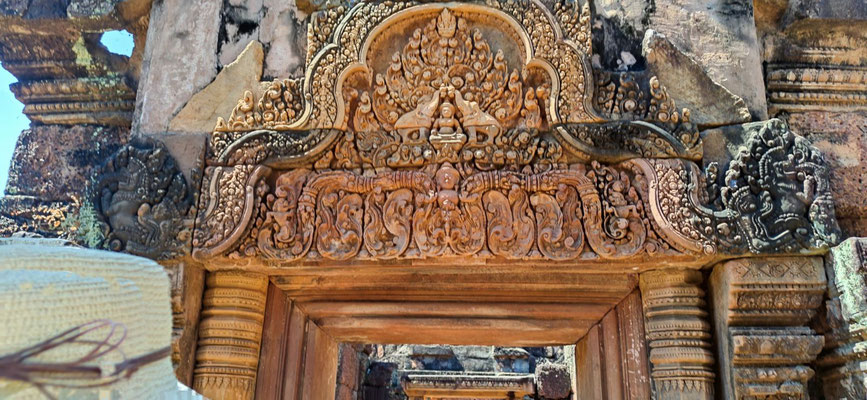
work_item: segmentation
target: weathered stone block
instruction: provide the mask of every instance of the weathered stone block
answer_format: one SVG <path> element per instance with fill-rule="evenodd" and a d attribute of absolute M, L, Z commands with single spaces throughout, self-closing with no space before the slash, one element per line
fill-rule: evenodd
<path fill-rule="evenodd" d="M 0 198 L 0 236 L 7 237 L 18 232 L 25 232 L 34 233 L 44 237 L 58 237 L 71 238 L 77 235 L 79 226 L 67 226 L 73 221 L 69 221 L 70 215 L 76 215 L 79 211 L 78 207 L 70 202 L 45 202 L 31 196 L 16 196 L 8 195 Z M 90 222 L 97 221 L 91 218 Z"/>
<path fill-rule="evenodd" d="M 129 140 L 129 128 L 82 125 L 70 126 L 48 125 L 39 125 L 23 132 L 19 138 L 14 154 L 6 191 L 10 195 L 29 195 L 48 201 L 84 200 L 85 191 L 96 168 Z"/>
<path fill-rule="evenodd" d="M 358 387 L 359 361 L 358 352 L 354 345 L 346 344 L 340 344 L 340 354 L 338 379 L 338 383 L 354 390 Z"/>
<path fill-rule="evenodd" d="M 826 305 L 825 322 L 828 329 L 825 333 L 826 347 L 818 361 L 819 372 L 825 397 L 829 399 L 856 398 L 867 398 L 867 317 L 867 264 L 867 238 L 850 238 L 832 249 L 825 259 L 825 266 L 828 277 L 828 301 Z"/>
<path fill-rule="evenodd" d="M 658 78 L 678 107 L 687 108 L 691 111 L 690 121 L 701 126 L 715 126 L 749 122 L 751 118 L 743 99 L 733 94 L 729 90 L 713 81 L 701 65 L 697 64 L 693 59 L 683 53 L 663 35 L 649 29 L 645 35 L 642 45 L 642 54 L 646 58 L 649 71 Z"/>
<path fill-rule="evenodd" d="M 184 107 L 171 121 L 169 129 L 174 132 L 209 132 L 213 129 L 218 117 L 225 117 L 231 115 L 232 111 L 237 104 L 237 99 L 243 98 L 246 91 L 256 91 L 262 76 L 263 59 L 264 55 L 261 43 L 252 40 L 235 61 L 225 67 L 209 85 L 194 95 Z"/>
<path fill-rule="evenodd" d="M 843 233 L 847 236 L 867 236 L 867 199 L 863 190 L 867 181 L 867 118 L 867 112 L 836 113 L 817 111 L 793 113 L 788 117 L 788 123 L 793 130 L 802 134 L 825 155 L 830 167 L 830 184 L 834 199 L 835 208 Z"/>
<path fill-rule="evenodd" d="M 673 43 L 705 68 L 712 79 L 743 99 L 755 119 L 767 119 L 764 79 L 758 71 L 762 71 L 760 55 L 761 51 L 758 41 L 753 17 L 752 2 L 717 0 L 658 0 L 650 1 L 653 11 L 649 16 L 649 26 L 663 34 Z M 744 71 L 755 71 L 755 73 L 744 73 Z"/>
<path fill-rule="evenodd" d="M 833 284 L 829 286 L 829 296 L 839 298 L 843 319 L 847 324 L 867 322 L 867 238 L 850 238 L 833 248 L 826 258 L 826 271 L 830 280 Z"/>
<path fill-rule="evenodd" d="M 136 133 L 152 134 L 166 131 L 172 118 L 194 94 L 210 83 L 217 73 L 217 47 L 220 17 L 223 1 L 219 0 L 205 0 L 192 2 L 181 0 L 168 0 L 155 3 L 152 9 L 140 84 L 137 97 L 133 128 Z"/>
<path fill-rule="evenodd" d="M 300 75 L 303 71 L 307 50 L 307 32 L 308 18 L 307 13 L 300 11 L 296 6 L 296 2 L 292 1 L 265 0 L 266 11 L 260 26 L 260 40 L 269 47 L 265 60 L 264 76 L 271 78 L 286 78 Z"/>
<path fill-rule="evenodd" d="M 736 96 L 743 99 L 754 119 L 767 119 L 764 80 L 757 71 L 761 71 L 761 49 L 757 37 L 751 2 L 736 2 L 721 0 L 628 0 L 622 1 L 602 0 L 592 2 L 599 20 L 595 22 L 604 38 L 594 38 L 594 43 L 601 43 L 606 48 L 594 49 L 594 53 L 607 52 L 619 52 L 622 68 L 630 68 L 628 64 L 629 58 L 641 57 L 637 54 L 621 54 L 632 47 L 629 40 L 640 41 L 642 32 L 652 29 L 666 36 L 676 47 L 695 60 L 710 76 L 713 80 Z M 633 60 L 636 67 L 640 67 L 642 60 Z M 616 56 L 611 54 L 603 54 L 607 59 Z M 744 71 L 756 71 L 756 73 L 744 73 Z M 609 31 L 620 29 L 616 34 Z M 608 37 L 618 35 L 623 37 Z"/>
<path fill-rule="evenodd" d="M 566 365 L 550 363 L 540 365 L 536 367 L 535 378 L 537 391 L 537 395 L 541 396 L 546 399 L 554 400 L 561 399 L 566 399 L 569 395 L 571 391 L 571 379 L 569 371 Z"/>

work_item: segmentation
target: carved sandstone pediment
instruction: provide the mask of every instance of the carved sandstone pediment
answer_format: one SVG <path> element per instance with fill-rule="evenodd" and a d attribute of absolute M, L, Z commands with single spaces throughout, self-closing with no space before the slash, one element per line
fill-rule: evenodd
<path fill-rule="evenodd" d="M 688 110 L 679 110 L 655 77 L 637 83 L 630 74 L 609 74 L 597 91 L 589 63 L 590 46 L 589 5 L 563 1 L 550 10 L 534 0 L 522 3 L 490 0 L 485 3 L 361 3 L 350 8 L 340 7 L 314 15 L 310 28 L 308 67 L 304 78 L 274 81 L 258 100 L 248 91 L 228 120 L 219 119 L 211 142 L 214 160 L 222 163 L 259 162 L 280 166 L 333 158 L 342 167 L 364 166 L 398 168 L 445 162 L 473 162 L 483 169 L 504 165 L 596 160 L 615 161 L 637 157 L 676 157 L 697 159 L 702 151 L 696 127 L 688 122 Z M 331 151 L 336 142 L 341 151 Z"/>
<path fill-rule="evenodd" d="M 655 78 L 637 79 L 635 74 L 593 73 L 589 70 L 589 7 L 564 2 L 549 9 L 540 3 L 489 0 L 485 3 L 367 3 L 325 11 L 312 17 L 306 77 L 273 82 L 257 102 L 249 92 L 227 121 L 220 120 L 210 142 L 193 238 L 193 256 L 236 265 L 239 260 L 277 268 L 304 262 L 428 259 L 457 256 L 485 260 L 537 260 L 631 266 L 692 265 L 754 253 L 816 253 L 840 239 L 827 186 L 827 169 L 820 154 L 778 120 L 748 128 L 746 144 L 730 164 L 701 173 L 694 161 L 702 156 L 699 135 L 686 110 L 679 111 Z"/>

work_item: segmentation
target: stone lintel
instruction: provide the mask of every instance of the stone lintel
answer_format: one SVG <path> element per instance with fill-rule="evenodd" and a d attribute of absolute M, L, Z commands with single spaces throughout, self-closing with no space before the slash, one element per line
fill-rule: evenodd
<path fill-rule="evenodd" d="M 439 371 L 408 371 L 403 373 L 402 384 L 405 393 L 412 398 L 424 398 L 455 397 L 505 400 L 535 394 L 534 374 L 489 373 L 465 372 L 454 373 Z"/>

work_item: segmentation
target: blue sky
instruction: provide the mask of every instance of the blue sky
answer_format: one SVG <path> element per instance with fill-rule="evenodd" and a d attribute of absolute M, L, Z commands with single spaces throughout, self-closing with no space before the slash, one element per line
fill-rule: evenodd
<path fill-rule="evenodd" d="M 11 159 L 16 143 L 21 131 L 28 129 L 30 124 L 29 119 L 22 114 L 23 104 L 16 100 L 8 86 L 17 81 L 15 77 L 4 69 L 0 68 L 0 189 L 5 193 Z M 107 47 L 111 52 L 129 56 L 133 48 L 133 40 L 132 35 L 125 31 L 113 31 L 105 33 L 101 39 L 101 43 Z"/>

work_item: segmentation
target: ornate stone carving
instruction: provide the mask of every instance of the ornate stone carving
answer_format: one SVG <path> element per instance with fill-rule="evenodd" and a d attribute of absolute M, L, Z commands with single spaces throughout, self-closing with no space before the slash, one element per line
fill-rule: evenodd
<path fill-rule="evenodd" d="M 404 373 L 401 382 L 404 392 L 412 399 L 438 399 L 442 396 L 455 396 L 488 398 L 492 399 L 501 398 L 515 398 L 535 395 L 534 378 L 533 374 L 487 373 L 482 372 L 470 374 L 464 373 L 453 373 L 441 371 L 409 371 Z"/>
<path fill-rule="evenodd" d="M 118 74 L 105 77 L 90 78 L 62 79 L 18 82 L 10 86 L 17 99 L 26 104 L 23 111 L 31 120 L 46 124 L 95 124 L 115 126 L 129 126 L 135 106 L 135 91 L 129 84 L 123 75 Z"/>
<path fill-rule="evenodd" d="M 705 308 L 704 291 L 699 287 L 703 281 L 702 272 L 693 270 L 670 270 L 643 273 L 640 278 L 641 293 L 644 304 L 646 338 L 650 349 L 649 358 L 652 365 L 651 374 L 656 400 L 677 399 L 714 399 L 714 373 L 712 369 L 714 358 L 710 348 L 710 326 Z"/>
<path fill-rule="evenodd" d="M 105 235 L 104 246 L 115 251 L 125 251 L 133 254 L 155 259 L 175 257 L 187 250 L 193 222 L 187 217 L 192 208 L 193 197 L 182 173 L 178 170 L 172 157 L 161 142 L 135 142 L 120 149 L 96 175 L 93 190 L 93 204 L 104 226 Z"/>
<path fill-rule="evenodd" d="M 826 281 L 820 258 L 810 257 L 789 258 L 746 259 L 731 261 L 716 266 L 711 276 L 718 355 L 723 383 L 722 387 L 725 398 L 740 399 L 770 398 L 777 399 L 808 399 L 807 382 L 815 372 L 809 367 L 823 347 L 824 339 L 805 325 L 815 314 L 822 303 Z"/>
<path fill-rule="evenodd" d="M 196 218 L 196 229 L 192 239 L 192 243 L 200 257 L 214 255 L 224 251 L 247 232 L 248 224 L 268 190 L 268 186 L 261 178 L 271 171 L 265 166 L 239 165 L 232 167 L 208 167 L 205 171 L 205 181 L 207 186 L 203 185 L 203 191 L 199 199 L 201 211 Z"/>
<path fill-rule="evenodd" d="M 689 160 L 701 158 L 701 142 L 687 110 L 678 110 L 655 78 L 632 74 L 608 75 L 595 90 L 587 65 L 589 9 L 563 3 L 554 7 L 554 16 L 540 3 L 491 0 L 484 4 L 361 3 L 349 9 L 329 11 L 317 18 L 316 48 L 303 80 L 276 81 L 258 103 L 248 94 L 227 122 L 220 121 L 210 143 L 206 182 L 194 243 L 196 257 L 259 255 L 278 264 L 306 259 L 317 260 L 420 258 L 454 255 L 514 259 L 592 260 L 617 259 L 648 261 L 658 257 L 688 259 L 725 258 L 754 253 L 820 252 L 840 239 L 828 188 L 827 168 L 820 154 L 778 120 L 749 127 L 748 141 L 728 166 L 712 165 L 705 175 Z M 563 30 L 557 21 L 581 24 Z M 620 120 L 607 123 L 598 114 Z"/>
<path fill-rule="evenodd" d="M 205 172 L 210 191 L 203 197 L 195 243 L 199 257 L 225 254 L 241 245 L 240 254 L 290 261 L 305 257 L 316 259 L 430 257 L 446 254 L 512 258 L 576 259 L 648 257 L 685 254 L 695 257 L 728 257 L 750 253 L 791 253 L 820 250 L 839 239 L 827 182 L 827 168 L 819 153 L 775 120 L 755 129 L 726 171 L 722 187 L 708 185 L 695 164 L 682 160 L 636 159 L 610 166 L 599 164 L 532 163 L 519 172 L 509 167 L 490 170 L 480 169 L 478 163 L 444 163 L 403 170 L 365 169 L 351 158 L 335 156 L 344 151 L 340 141 L 314 165 L 280 173 L 270 197 L 264 178 L 272 169 L 262 166 L 211 167 Z M 314 245 L 314 241 L 329 243 L 327 250 Z M 707 177 L 709 182 L 717 181 L 711 168 Z M 451 235 L 464 241 L 459 245 Z"/>
<path fill-rule="evenodd" d="M 207 277 L 203 303 L 202 318 L 199 328 L 199 339 L 196 354 L 196 365 L 194 373 L 194 389 L 208 398 L 221 399 L 253 399 L 264 318 L 268 278 L 263 275 L 233 272 L 210 272 Z"/>
<path fill-rule="evenodd" d="M 671 248 L 652 231 L 641 195 L 643 178 L 627 165 L 614 168 L 595 163 L 535 173 L 522 173 L 510 171 L 478 171 L 446 163 L 421 170 L 384 172 L 370 177 L 347 171 L 321 171 L 298 169 L 278 175 L 273 192 L 266 197 L 252 227 L 238 222 L 251 219 L 241 215 L 253 211 L 248 206 L 206 207 L 201 221 L 221 229 L 212 233 L 208 241 L 196 240 L 200 257 L 228 250 L 232 240 L 240 242 L 240 255 L 259 255 L 276 261 L 289 262 L 302 258 L 342 260 L 348 258 L 373 259 L 435 257 L 443 255 L 471 255 L 517 259 L 540 258 L 567 260 L 590 256 L 613 259 L 649 256 Z M 236 210 L 233 218 L 206 215 L 211 210 Z M 243 240 L 237 240 L 239 232 L 252 232 Z M 249 170 L 253 167 L 234 167 L 233 171 Z"/>
<path fill-rule="evenodd" d="M 670 231 L 672 241 L 686 248 L 698 246 L 703 247 L 705 252 L 741 254 L 749 253 L 793 253 L 813 248 L 825 249 L 839 241 L 841 235 L 835 218 L 828 177 L 828 167 L 821 154 L 804 139 L 791 132 L 781 120 L 772 120 L 765 123 L 752 125 L 748 137 L 724 173 L 720 173 L 718 165 L 712 163 L 703 178 L 694 165 L 676 161 L 662 160 L 651 161 L 654 174 L 662 186 L 669 189 L 654 193 L 653 210 L 666 220 L 665 225 L 675 227 Z M 708 186 L 707 194 L 696 193 L 689 190 L 697 185 Z"/>
<path fill-rule="evenodd" d="M 806 67 L 802 64 L 776 64 L 769 66 L 767 74 L 767 87 L 769 99 L 769 110 L 772 115 L 784 111 L 791 112 L 815 110 L 828 111 L 860 111 L 867 110 L 867 68 L 841 65 L 811 65 Z"/>
<path fill-rule="evenodd" d="M 601 152 L 601 159 L 649 156 L 697 158 L 701 155 L 698 131 L 688 121 L 688 111 L 678 111 L 656 79 L 651 79 L 638 89 L 643 97 L 640 105 L 611 87 L 602 90 L 636 112 L 616 114 L 617 119 L 647 120 L 655 124 L 621 124 L 596 126 L 603 121 L 592 106 L 593 79 L 589 71 L 590 25 L 589 3 L 558 2 L 552 11 L 537 1 L 520 3 L 492 0 L 483 5 L 400 2 L 384 4 L 361 3 L 350 9 L 340 7 L 314 15 L 305 79 L 275 80 L 257 102 L 248 91 L 227 121 L 219 119 L 211 145 L 217 160 L 256 158 L 252 153 L 229 156 L 223 150 L 246 147 L 243 143 L 263 136 L 239 134 L 262 129 L 293 133 L 295 140 L 267 140 L 265 158 L 319 156 L 319 152 L 336 141 L 345 141 L 352 148 L 351 162 L 393 167 L 419 166 L 428 163 L 476 161 L 480 166 L 526 164 L 540 159 L 557 160 L 561 155 L 556 139 L 544 133 L 557 125 L 567 125 L 561 136 L 582 133 L 571 139 L 576 158 L 586 160 Z"/>

